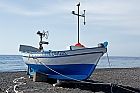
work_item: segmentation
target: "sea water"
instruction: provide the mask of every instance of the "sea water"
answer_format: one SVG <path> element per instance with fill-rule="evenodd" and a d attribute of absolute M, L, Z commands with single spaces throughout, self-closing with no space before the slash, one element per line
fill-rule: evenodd
<path fill-rule="evenodd" d="M 9 72 L 22 71 L 26 71 L 27 69 L 27 67 L 23 60 L 21 55 L 0 55 L 0 72 Z"/>
<path fill-rule="evenodd" d="M 126 57 L 112 56 L 106 57 L 108 56 L 105 56 L 101 57 L 101 58 L 97 66 L 97 68 L 111 68 L 109 67 L 114 68 L 127 68 L 140 67 L 140 57 Z M 0 72 L 12 72 L 21 71 L 25 71 L 27 70 L 27 66 L 24 62 L 21 55 L 0 55 Z"/>

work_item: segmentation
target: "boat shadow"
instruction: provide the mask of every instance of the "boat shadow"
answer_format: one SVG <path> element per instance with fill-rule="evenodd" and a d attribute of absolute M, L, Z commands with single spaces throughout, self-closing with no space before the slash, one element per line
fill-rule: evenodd
<path fill-rule="evenodd" d="M 89 83 L 84 83 L 76 82 L 78 83 L 71 82 L 63 83 L 59 85 L 59 87 L 68 88 L 74 89 L 78 88 L 79 89 L 88 91 L 92 92 L 107 93 L 140 93 L 140 89 L 135 88 L 127 86 L 120 85 L 114 84 L 111 85 L 107 84 L 100 84 L 105 82 L 91 81 L 93 80 L 86 80 L 86 82 L 91 82 L 91 84 Z M 96 83 L 98 84 L 95 84 Z"/>

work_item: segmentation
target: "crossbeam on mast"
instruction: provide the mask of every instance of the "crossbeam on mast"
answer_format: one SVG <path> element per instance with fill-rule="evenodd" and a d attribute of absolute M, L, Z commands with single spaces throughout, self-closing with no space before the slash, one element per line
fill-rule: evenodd
<path fill-rule="evenodd" d="M 86 22 L 85 23 L 85 10 L 83 10 L 84 12 L 84 14 L 80 15 L 79 12 L 80 8 L 79 9 L 80 5 L 80 1 L 77 5 L 78 7 L 78 14 L 75 13 L 75 11 L 72 11 L 72 14 L 79 16 L 78 17 L 78 43 L 80 43 L 80 39 L 79 41 L 80 36 L 79 35 L 80 33 L 79 28 L 80 30 L 79 23 L 80 19 L 79 18 L 80 16 L 83 17 L 84 17 L 84 26 Z"/>

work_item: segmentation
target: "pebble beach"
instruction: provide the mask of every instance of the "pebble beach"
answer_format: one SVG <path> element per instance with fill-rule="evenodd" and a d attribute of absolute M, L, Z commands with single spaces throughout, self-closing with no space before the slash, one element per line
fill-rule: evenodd
<path fill-rule="evenodd" d="M 94 84 L 86 83 L 82 83 L 78 82 L 78 83 L 71 82 L 67 83 L 63 83 L 60 85 L 55 87 L 53 86 L 53 82 L 33 82 L 32 78 L 29 78 L 25 71 L 13 72 L 0 72 L 0 93 L 15 93 L 14 88 L 17 83 L 12 82 L 17 78 L 22 78 L 17 82 L 21 82 L 23 83 L 19 86 L 15 88 L 18 93 L 140 93 L 140 68 L 107 68 L 105 69 L 96 69 L 88 79 L 88 80 L 85 81 L 88 82 L 95 83 Z M 110 85 L 105 83 L 111 83 L 111 85 Z M 99 83 L 104 83 L 102 84 L 98 84 Z"/>

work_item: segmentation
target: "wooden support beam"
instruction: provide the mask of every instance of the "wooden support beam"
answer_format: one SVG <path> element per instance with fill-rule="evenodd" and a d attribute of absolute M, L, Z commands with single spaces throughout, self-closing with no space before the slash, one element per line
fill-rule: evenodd
<path fill-rule="evenodd" d="M 34 72 L 33 79 L 34 82 L 47 82 L 47 75 L 44 75 L 37 72 Z"/>

